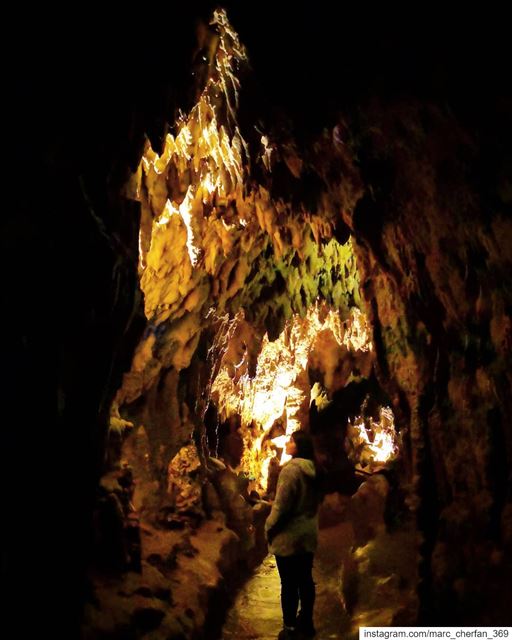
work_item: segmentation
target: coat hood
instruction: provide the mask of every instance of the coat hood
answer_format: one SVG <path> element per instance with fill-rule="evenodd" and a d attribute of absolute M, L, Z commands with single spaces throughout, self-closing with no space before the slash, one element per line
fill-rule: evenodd
<path fill-rule="evenodd" d="M 300 469 L 305 475 L 311 478 L 316 478 L 316 472 L 315 465 L 313 461 L 309 459 L 301 458 L 297 457 L 292 459 L 289 464 Z"/>

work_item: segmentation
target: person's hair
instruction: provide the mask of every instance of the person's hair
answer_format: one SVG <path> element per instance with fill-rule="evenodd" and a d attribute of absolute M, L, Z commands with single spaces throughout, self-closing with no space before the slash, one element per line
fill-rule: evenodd
<path fill-rule="evenodd" d="M 303 430 L 299 430 L 292 433 L 291 436 L 296 445 L 297 449 L 297 453 L 292 457 L 298 457 L 312 460 L 314 461 L 315 459 L 313 441 L 311 435 L 307 432 Z"/>
<path fill-rule="evenodd" d="M 315 468 L 316 474 L 313 482 L 318 499 L 321 502 L 325 494 L 326 480 L 326 475 L 324 469 L 319 465 L 315 455 L 314 445 L 312 437 L 309 432 L 303 430 L 299 430 L 292 433 L 291 436 L 297 447 L 297 451 L 293 458 L 305 458 L 313 461 Z"/>

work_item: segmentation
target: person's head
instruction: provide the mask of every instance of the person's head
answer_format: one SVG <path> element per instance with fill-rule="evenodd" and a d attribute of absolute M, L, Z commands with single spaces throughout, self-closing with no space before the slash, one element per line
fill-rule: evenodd
<path fill-rule="evenodd" d="M 292 433 L 286 445 L 285 452 L 295 458 L 298 457 L 314 460 L 314 451 L 313 442 L 311 436 L 307 431 L 299 430 Z"/>

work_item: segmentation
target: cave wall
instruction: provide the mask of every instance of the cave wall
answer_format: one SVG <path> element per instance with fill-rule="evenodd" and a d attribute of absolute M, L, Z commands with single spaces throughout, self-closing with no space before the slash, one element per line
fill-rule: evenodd
<path fill-rule="evenodd" d="M 9 19 L 9 28 L 25 51 L 22 57 L 10 50 L 5 80 L 7 145 L 11 151 L 7 180 L 10 195 L 2 219 L 2 254 L 5 273 L 4 302 L 9 308 L 9 338 L 4 341 L 5 416 L 4 463 L 2 467 L 5 524 L 2 537 L 2 576 L 5 587 L 5 627 L 24 635 L 38 635 L 44 630 L 58 637 L 77 637 L 86 590 L 84 574 L 90 550 L 93 506 L 104 461 L 110 405 L 144 327 L 137 271 L 140 206 L 118 196 L 130 167 L 137 164 L 147 134 L 158 139 L 164 134 L 164 115 L 188 99 L 182 71 L 195 46 L 194 27 L 198 12 L 180 12 L 185 34 L 170 45 L 162 42 L 156 57 L 164 61 L 168 53 L 175 61 L 167 73 L 173 89 L 166 88 L 160 81 L 162 66 L 156 71 L 140 53 L 140 24 L 128 17 L 123 24 L 110 22 L 92 9 L 81 12 L 78 24 L 49 7 L 26 14 L 15 9 Z"/>
<path fill-rule="evenodd" d="M 431 104 L 397 100 L 369 103 L 353 130 L 362 176 L 368 190 L 348 222 L 357 238 L 356 251 L 377 348 L 379 378 L 394 401 L 395 412 L 409 419 L 419 524 L 423 537 L 420 593 L 424 596 L 421 614 L 425 620 L 476 620 L 486 609 L 489 622 L 504 603 L 503 576 L 510 576 L 511 436 L 509 425 L 511 372 L 511 293 L 509 281 L 512 253 L 512 228 L 507 181 L 501 177 L 486 182 L 483 166 L 497 160 L 449 113 Z"/>

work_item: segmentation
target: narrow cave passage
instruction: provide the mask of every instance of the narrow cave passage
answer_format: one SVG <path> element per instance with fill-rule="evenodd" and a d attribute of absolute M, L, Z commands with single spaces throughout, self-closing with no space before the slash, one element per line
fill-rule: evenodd
<path fill-rule="evenodd" d="M 265 640 L 275 639 L 281 628 L 281 610 L 278 595 L 280 591 L 280 581 L 275 562 L 272 556 L 267 556 L 255 573 L 243 587 L 237 595 L 234 603 L 228 614 L 221 636 L 223 640 L 258 638 Z M 339 568 L 344 564 L 344 560 L 350 549 L 350 526 L 346 523 L 342 523 L 320 529 L 319 549 L 315 559 L 314 579 L 317 585 L 317 598 L 315 604 L 315 615 L 317 634 L 320 639 L 347 637 L 350 627 L 350 619 L 341 603 L 339 588 Z"/>
<path fill-rule="evenodd" d="M 178 121 L 159 155 L 147 142 L 141 162 L 127 184 L 127 194 L 140 203 L 139 274 L 147 325 L 112 405 L 107 466 L 102 479 L 97 510 L 96 568 L 90 573 L 99 606 L 86 608 L 86 633 L 113 633 L 106 610 L 109 602 L 129 627 L 164 634 L 180 628 L 189 635 L 219 626 L 226 604 L 215 605 L 226 585 L 234 589 L 236 577 L 256 571 L 250 586 L 262 579 L 276 584 L 268 559 L 257 569 L 267 552 L 263 527 L 275 494 L 278 475 L 290 458 L 284 453 L 285 442 L 296 429 L 307 430 L 314 439 L 317 463 L 324 473 L 326 498 L 321 514 L 323 546 L 316 569 L 319 588 L 320 619 L 330 611 L 329 634 L 377 605 L 358 593 L 357 561 L 348 559 L 357 547 L 363 563 L 366 543 L 384 533 L 386 522 L 405 514 L 405 484 L 409 481 L 403 443 L 407 423 L 398 431 L 389 397 L 378 380 L 373 331 L 361 292 L 355 241 L 335 214 L 339 207 L 353 207 L 358 189 L 349 186 L 337 193 L 321 193 L 319 181 L 299 198 L 278 178 L 284 161 L 290 179 L 297 180 L 306 160 L 299 157 L 291 139 L 284 143 L 268 130 L 252 156 L 235 120 L 239 89 L 236 77 L 248 56 L 222 10 L 214 13 L 209 74 L 195 107 Z M 395 603 L 382 619 L 390 623 L 396 610 L 404 607 L 411 618 L 415 616 L 414 579 L 393 583 Z M 268 623 L 279 626 L 279 589 L 273 589 Z M 103 571 L 121 570 L 122 589 L 115 594 Z M 392 566 L 371 572 L 373 580 L 389 580 Z M 384 507 L 389 493 L 395 501 L 391 514 Z M 311 157 L 309 173 L 322 171 Z M 310 200 L 318 200 L 313 212 L 305 208 Z M 249 587 L 249 606 L 256 606 Z M 150 598 L 142 610 L 140 597 Z M 412 526 L 410 518 L 399 526 Z M 412 530 L 408 544 L 415 545 Z M 234 637 L 242 631 L 232 626 Z"/>

